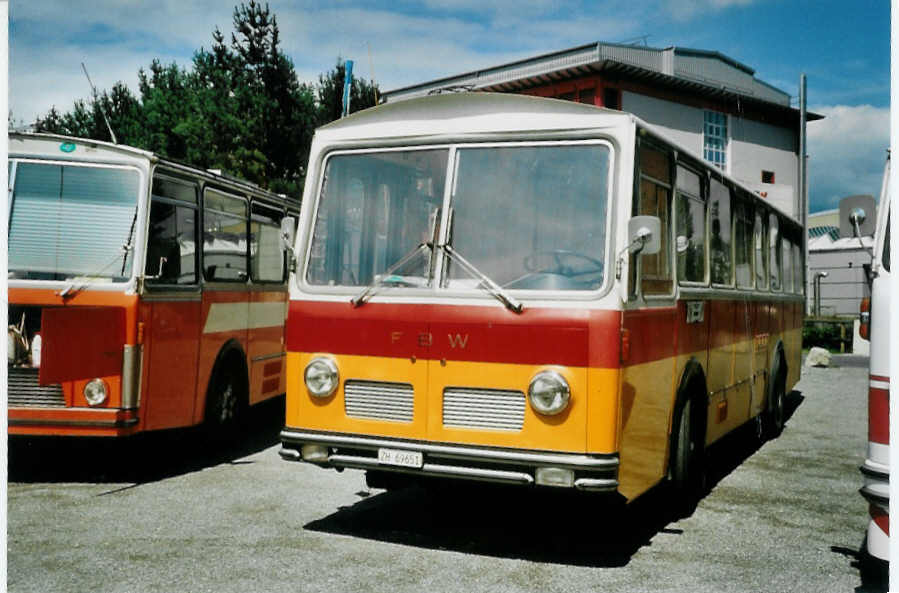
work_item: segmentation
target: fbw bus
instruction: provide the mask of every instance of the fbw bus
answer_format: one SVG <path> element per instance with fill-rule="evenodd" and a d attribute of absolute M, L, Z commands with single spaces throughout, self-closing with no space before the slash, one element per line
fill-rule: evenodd
<path fill-rule="evenodd" d="M 8 414 L 9 434 L 111 436 L 200 424 L 233 428 L 248 405 L 285 393 L 283 326 L 287 307 L 286 260 L 279 238 L 282 219 L 298 211 L 299 204 L 245 182 L 179 164 L 138 149 L 96 141 L 41 134 L 9 134 L 8 335 Z"/>
<path fill-rule="evenodd" d="M 287 332 L 288 391 L 281 457 L 330 467 L 367 469 L 370 484 L 392 484 L 396 478 L 431 476 L 620 493 L 629 501 L 668 477 L 686 494 L 701 482 L 705 448 L 744 423 L 757 419 L 773 435 L 784 424 L 784 396 L 799 379 L 803 296 L 802 227 L 745 188 L 630 114 L 562 101 L 510 95 L 471 93 L 433 96 L 376 107 L 318 129 L 314 139 L 295 249 L 296 275 L 291 282 Z"/>

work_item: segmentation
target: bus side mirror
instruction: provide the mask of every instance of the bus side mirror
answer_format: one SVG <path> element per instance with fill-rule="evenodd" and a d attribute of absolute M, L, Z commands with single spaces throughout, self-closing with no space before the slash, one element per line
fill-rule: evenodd
<path fill-rule="evenodd" d="M 282 217 L 280 231 L 280 246 L 283 251 L 293 252 L 296 232 L 296 218 L 288 216 L 283 218 Z"/>
<path fill-rule="evenodd" d="M 628 250 L 633 254 L 637 254 L 650 255 L 658 253 L 661 249 L 661 222 L 659 217 L 643 215 L 645 216 L 634 216 L 628 222 L 628 235 L 629 241 Z"/>
<path fill-rule="evenodd" d="M 279 235 L 281 251 L 287 254 L 287 268 L 290 273 L 296 270 L 296 259 L 294 250 L 294 246 L 296 235 L 296 218 L 287 216 L 281 219 L 280 236 Z"/>

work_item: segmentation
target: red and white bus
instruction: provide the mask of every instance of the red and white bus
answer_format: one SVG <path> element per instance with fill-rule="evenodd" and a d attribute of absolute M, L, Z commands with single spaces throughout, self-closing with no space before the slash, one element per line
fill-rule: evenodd
<path fill-rule="evenodd" d="M 377 107 L 320 128 L 314 138 L 298 232 L 287 329 L 288 392 L 281 457 L 327 467 L 365 469 L 372 485 L 428 476 L 614 492 L 630 500 L 668 478 L 685 494 L 695 493 L 702 481 L 705 448 L 745 423 L 756 420 L 772 435 L 783 429 L 785 395 L 799 379 L 803 302 L 802 227 L 739 183 L 630 114 L 570 102 L 506 94 L 468 93 L 425 97 Z"/>
<path fill-rule="evenodd" d="M 865 481 L 860 493 L 868 501 L 870 518 L 866 539 L 867 552 L 876 559 L 889 561 L 889 526 L 890 432 L 889 396 L 890 382 L 890 295 L 891 273 L 890 250 L 890 202 L 888 189 L 890 166 L 889 160 L 885 171 L 876 227 L 872 266 L 871 298 L 862 302 L 861 335 L 870 339 L 868 414 L 869 418 L 867 454 L 861 469 Z"/>
<path fill-rule="evenodd" d="M 287 302 L 286 259 L 279 240 L 281 220 L 297 211 L 299 204 L 245 182 L 179 164 L 135 148 L 63 136 L 13 133 L 9 135 L 8 336 L 8 421 L 10 434 L 42 435 L 124 436 L 144 431 L 196 425 L 204 422 L 226 429 L 238 426 L 241 412 L 251 405 L 285 392 L 283 326 Z"/>

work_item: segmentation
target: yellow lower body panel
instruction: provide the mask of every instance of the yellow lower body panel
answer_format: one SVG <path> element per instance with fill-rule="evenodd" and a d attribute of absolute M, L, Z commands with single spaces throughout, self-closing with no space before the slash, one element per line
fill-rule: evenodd
<path fill-rule="evenodd" d="M 287 354 L 288 382 L 286 424 L 290 428 L 434 442 L 545 451 L 580 453 L 613 453 L 617 451 L 618 407 L 618 370 L 519 364 L 424 360 L 419 359 L 301 353 Z M 447 421 L 444 403 L 445 393 L 485 391 L 489 394 L 503 393 L 520 415 L 519 426 L 508 428 L 488 428 L 477 426 L 460 426 L 459 420 Z M 362 382 L 368 384 L 399 384 L 412 394 L 412 417 L 401 421 L 359 417 L 348 413 L 346 391 L 347 383 Z M 571 389 L 570 403 L 562 413 L 552 416 L 537 414 L 527 402 L 528 385 L 536 373 L 546 369 L 555 370 L 565 377 Z M 331 397 L 321 399 L 310 396 L 304 384 L 302 375 L 306 365 L 314 356 L 328 356 L 336 362 L 340 373 L 340 386 Z"/>

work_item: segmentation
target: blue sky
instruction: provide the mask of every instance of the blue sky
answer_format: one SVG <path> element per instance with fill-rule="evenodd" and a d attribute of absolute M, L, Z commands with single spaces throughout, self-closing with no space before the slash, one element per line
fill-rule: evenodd
<path fill-rule="evenodd" d="M 577 2 L 506 0 L 444 0 L 369 2 L 350 0 L 295 2 L 276 0 L 268 3 L 278 18 L 283 48 L 291 56 L 302 81 L 313 82 L 334 64 L 338 55 L 356 60 L 356 75 L 375 79 L 384 90 L 596 41 L 616 42 L 641 41 L 653 47 L 679 46 L 718 51 L 755 69 L 758 78 L 796 96 L 800 72 L 808 74 L 809 108 L 828 117 L 809 125 L 811 211 L 834 208 L 841 197 L 862 192 L 877 195 L 889 136 L 889 3 L 885 1 L 701 0 L 601 0 Z M 75 11 L 66 0 L 12 0 L 10 4 L 10 108 L 15 121 L 30 121 L 53 106 L 68 111 L 75 100 L 90 95 L 79 64 L 85 62 L 97 87 L 108 88 L 119 79 L 136 89 L 137 70 L 155 58 L 188 66 L 195 49 L 209 47 L 214 27 L 230 33 L 233 2 L 217 0 L 84 0 Z"/>

